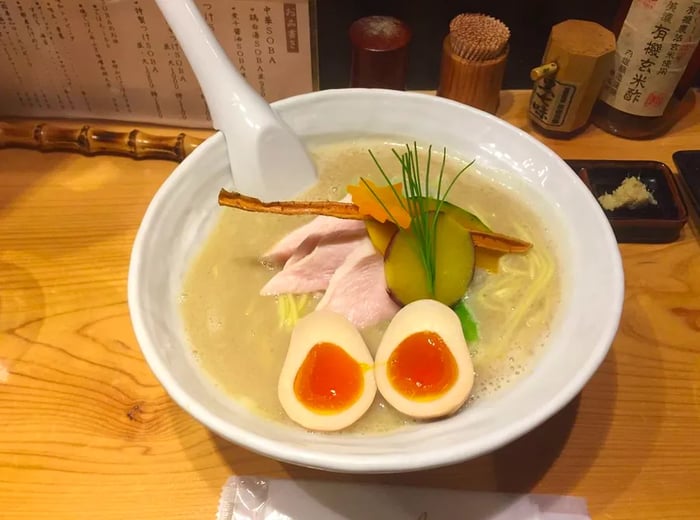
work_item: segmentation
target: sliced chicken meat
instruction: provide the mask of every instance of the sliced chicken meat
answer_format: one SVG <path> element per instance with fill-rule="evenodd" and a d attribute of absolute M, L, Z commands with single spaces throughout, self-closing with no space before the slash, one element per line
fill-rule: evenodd
<path fill-rule="evenodd" d="M 291 232 L 284 237 L 262 256 L 263 260 L 278 265 L 284 265 L 303 243 L 315 246 L 322 238 L 333 235 L 338 239 L 346 234 L 352 235 L 365 228 L 362 220 L 341 219 L 327 216 L 319 216 Z M 344 202 L 350 202 L 349 196 L 341 200 Z"/>
<path fill-rule="evenodd" d="M 287 260 L 282 270 L 273 276 L 261 290 L 260 295 L 299 294 L 326 290 L 333 274 L 352 252 L 363 242 L 369 242 L 364 226 L 357 229 L 345 229 L 322 236 L 310 235 L 296 247 Z"/>
<path fill-rule="evenodd" d="M 400 308 L 388 295 L 384 273 L 383 260 L 381 255 L 377 253 L 369 239 L 364 239 L 348 256 L 331 277 L 326 291 L 316 309 L 327 309 L 343 315 L 359 328 L 363 328 L 385 320 L 391 319 Z"/>

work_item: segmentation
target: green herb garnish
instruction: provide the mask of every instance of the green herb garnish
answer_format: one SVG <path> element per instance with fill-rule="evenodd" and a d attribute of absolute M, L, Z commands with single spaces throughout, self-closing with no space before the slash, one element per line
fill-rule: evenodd
<path fill-rule="evenodd" d="M 403 208 L 407 210 L 411 217 L 411 231 L 415 240 L 417 251 L 424 268 L 428 290 L 432 296 L 435 292 L 436 262 L 436 238 L 438 217 L 445 201 L 456 181 L 475 161 L 472 161 L 456 174 L 443 193 L 442 189 L 446 160 L 446 148 L 443 148 L 443 155 L 437 182 L 437 192 L 435 197 L 430 197 L 430 170 L 432 159 L 432 144 L 428 149 L 425 172 L 421 173 L 421 168 L 417 144 L 415 141 L 412 147 L 406 143 L 406 151 L 400 154 L 395 149 L 391 150 L 401 165 L 403 187 L 406 204 L 394 188 L 392 183 L 385 171 L 371 151 L 369 153 L 387 184 L 392 187 L 392 191 Z M 371 191 L 375 199 L 386 211 L 386 207 L 377 195 Z M 398 222 L 387 211 L 394 224 Z"/>

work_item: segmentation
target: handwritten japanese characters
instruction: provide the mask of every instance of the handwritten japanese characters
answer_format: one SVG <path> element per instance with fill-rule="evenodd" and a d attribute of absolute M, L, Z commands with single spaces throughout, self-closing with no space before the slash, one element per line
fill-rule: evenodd
<path fill-rule="evenodd" d="M 31 2 L 16 0 L 0 0 L 0 115 L 27 117 L 65 117 L 149 122 L 181 126 L 210 127 L 211 119 L 201 91 L 181 48 L 152 0 L 35 0 Z M 228 0 L 208 1 L 198 0 L 197 5 L 234 64 L 254 88 L 269 101 L 311 91 L 313 87 L 309 0 Z"/>

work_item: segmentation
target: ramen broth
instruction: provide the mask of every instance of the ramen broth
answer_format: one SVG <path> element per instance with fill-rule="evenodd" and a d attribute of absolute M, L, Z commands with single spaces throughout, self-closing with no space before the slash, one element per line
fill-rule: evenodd
<path fill-rule="evenodd" d="M 180 302 L 186 330 L 196 358 L 215 384 L 232 397 L 261 415 L 289 424 L 293 424 L 283 411 L 277 397 L 277 384 L 292 329 L 281 325 L 276 297 L 258 295 L 260 290 L 277 270 L 260 262 L 260 256 L 278 240 L 313 217 L 284 216 L 224 209 L 219 220 L 189 269 Z M 475 381 L 470 402 L 491 394 L 506 386 L 528 370 L 546 338 L 559 298 L 559 284 L 555 260 L 546 227 L 512 191 L 489 179 L 474 164 L 456 183 L 448 199 L 478 216 L 496 232 L 511 235 L 531 242 L 534 246 L 527 254 L 511 254 L 501 257 L 499 274 L 489 274 L 478 269 L 468 291 L 467 303 L 479 323 L 480 339 L 470 345 L 475 371 Z M 381 140 L 355 140 L 345 142 L 317 144 L 311 148 L 321 180 L 305 197 L 311 199 L 341 199 L 346 193 L 346 185 L 358 182 L 359 175 L 382 182 L 377 169 L 366 150 L 370 148 L 390 176 L 400 175 L 400 166 L 390 150 L 404 145 Z M 364 433 L 388 431 L 413 421 L 386 405 L 379 394 L 368 413 L 347 430 Z M 376 350 L 387 322 L 361 331 L 371 352 Z M 444 178 L 449 179 L 465 165 L 461 160 L 448 157 Z M 434 171 L 438 172 L 443 154 L 433 152 Z M 305 312 L 312 311 L 320 295 L 314 295 L 306 305 Z"/>

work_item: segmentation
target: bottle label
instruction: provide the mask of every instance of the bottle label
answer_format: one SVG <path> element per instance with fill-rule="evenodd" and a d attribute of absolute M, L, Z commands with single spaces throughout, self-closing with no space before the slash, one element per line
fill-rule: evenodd
<path fill-rule="evenodd" d="M 563 126 L 565 122 L 575 96 L 577 89 L 577 84 L 563 83 L 551 77 L 546 77 L 536 81 L 530 101 L 529 112 L 531 116 L 542 124 L 546 128 L 551 127 L 558 128 Z M 567 128 L 561 130 L 572 130 Z"/>
<path fill-rule="evenodd" d="M 601 91 L 600 99 L 612 107 L 630 114 L 644 116 L 661 116 L 697 45 L 700 37 L 700 0 L 633 0 L 617 40 L 614 66 Z"/>

